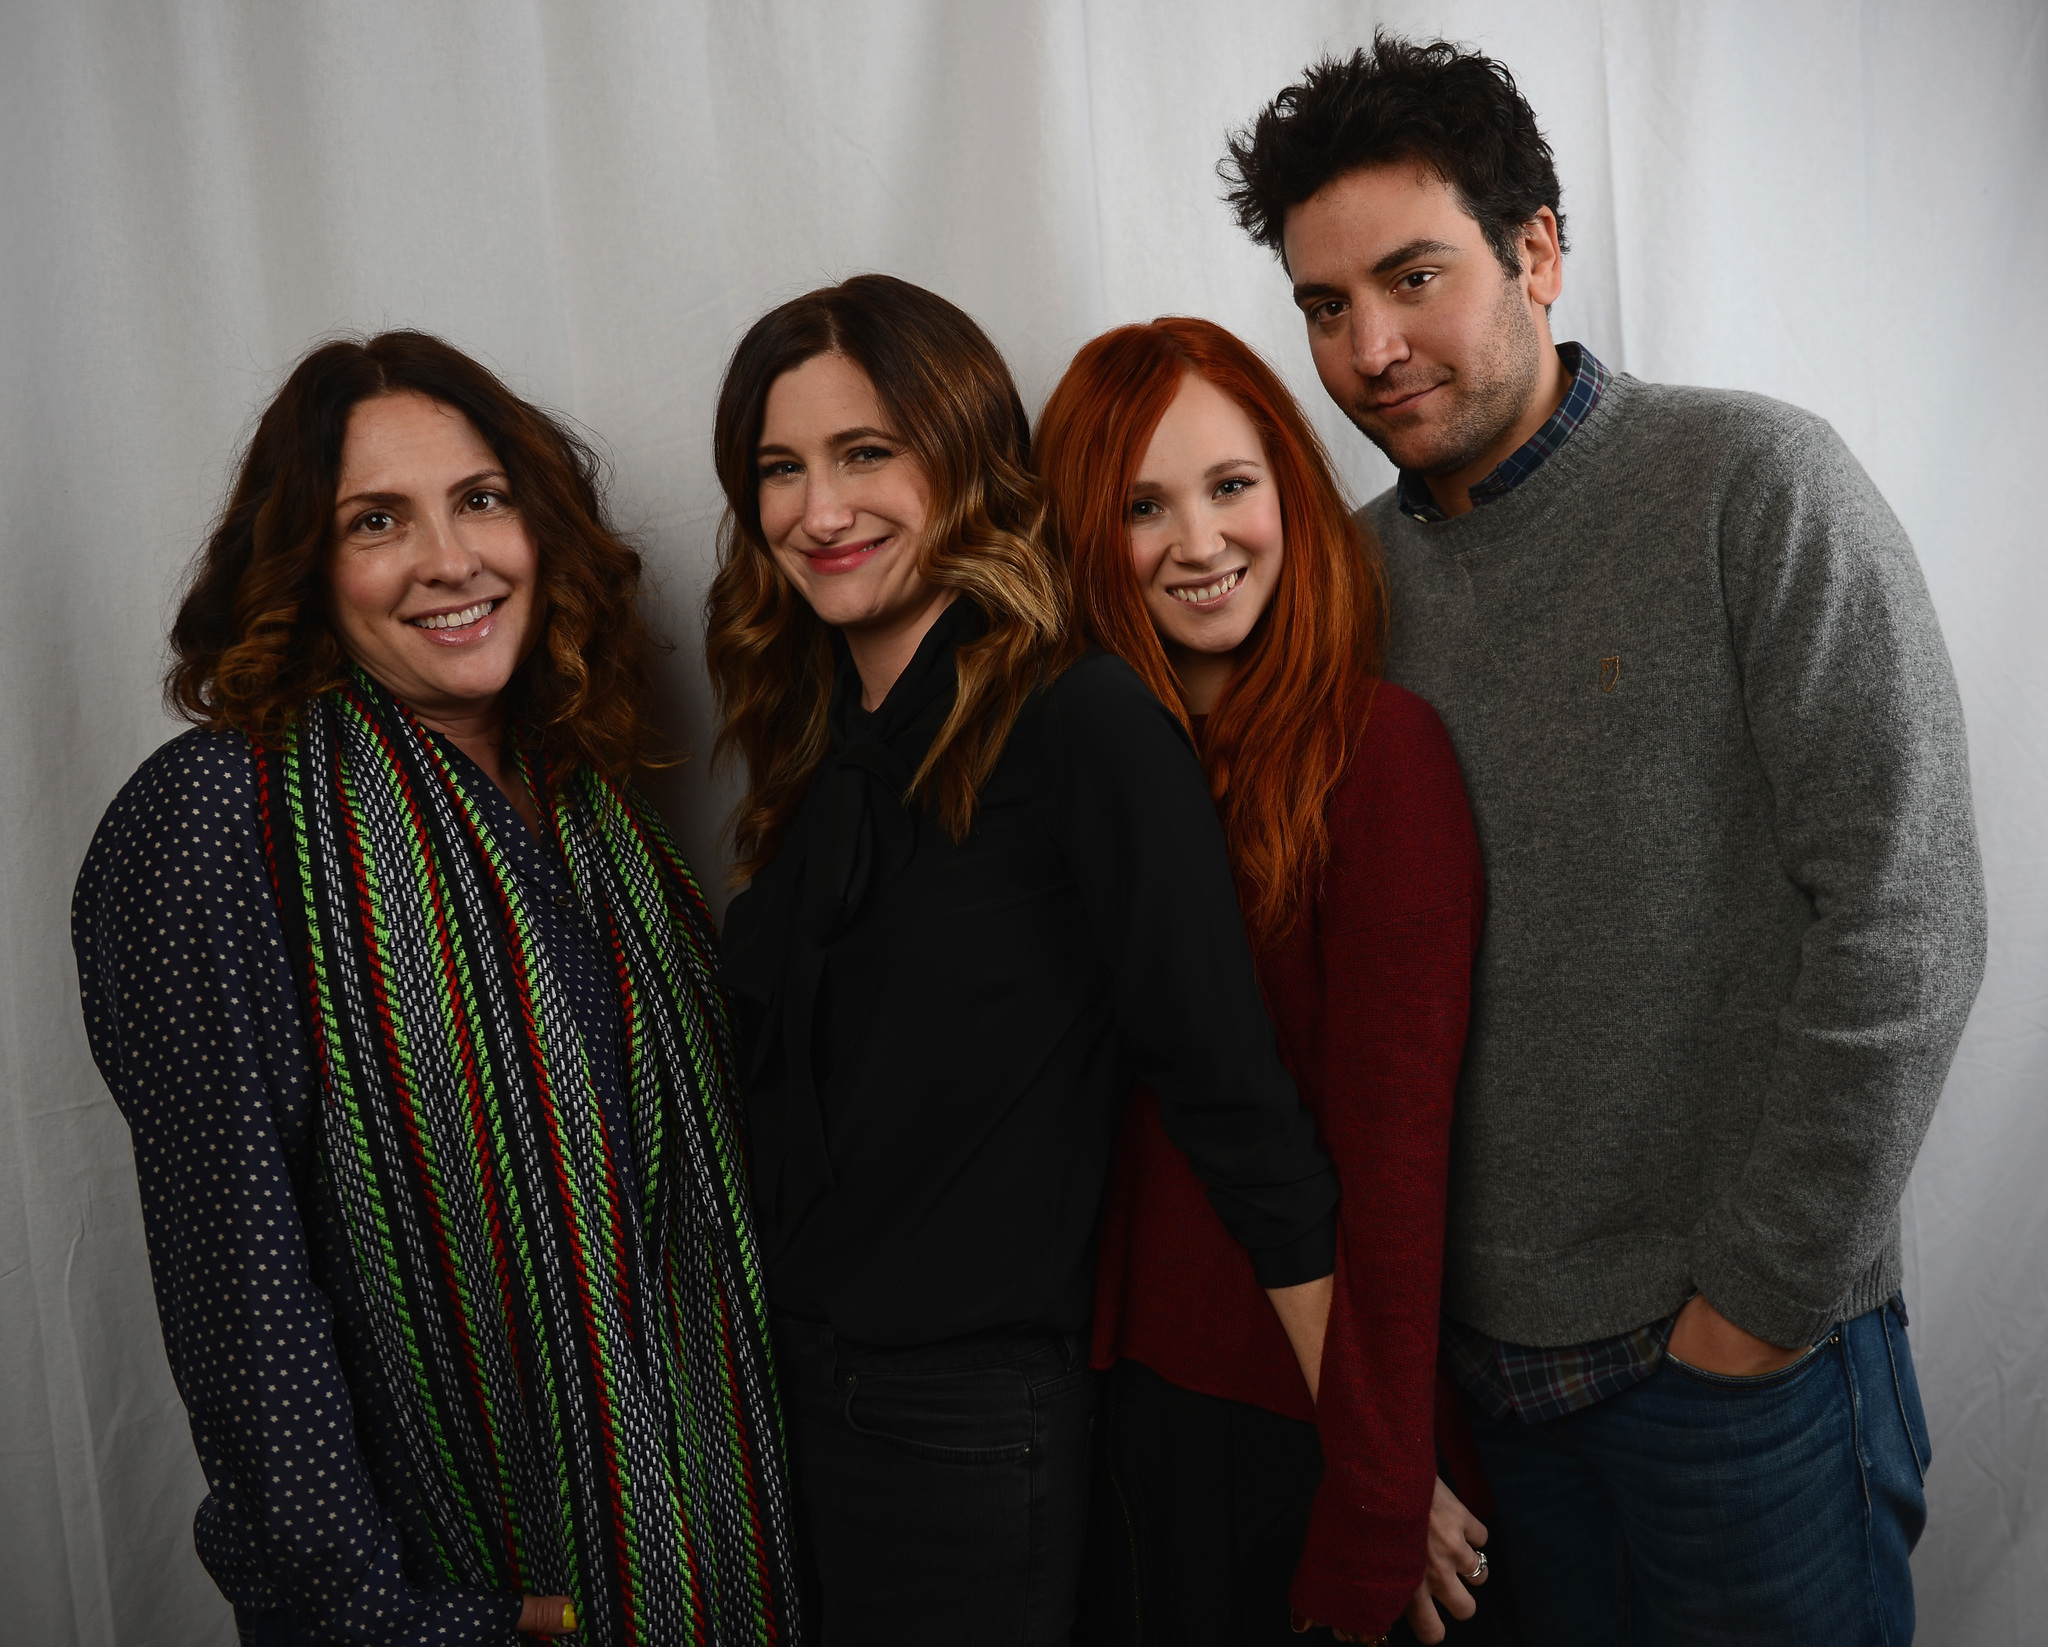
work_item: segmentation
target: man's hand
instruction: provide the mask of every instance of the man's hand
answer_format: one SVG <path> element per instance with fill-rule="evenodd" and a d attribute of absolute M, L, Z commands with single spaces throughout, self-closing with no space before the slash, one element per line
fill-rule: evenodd
<path fill-rule="evenodd" d="M 518 1632 L 550 1636 L 575 1632 L 578 1624 L 571 1599 L 565 1596 L 540 1597 L 528 1595 L 524 1599 L 522 1611 L 515 1628 Z"/>
<path fill-rule="evenodd" d="M 1429 1523 L 1425 1575 L 1404 1613 L 1418 1641 L 1428 1647 L 1445 1640 L 1446 1630 L 1437 1610 L 1439 1603 L 1454 1619 L 1470 1619 L 1477 1610 L 1476 1600 L 1465 1587 L 1482 1585 L 1486 1579 L 1480 1552 L 1488 1537 L 1487 1530 L 1440 1478 L 1436 1481 Z"/>
<path fill-rule="evenodd" d="M 1724 1376 L 1747 1377 L 1762 1376 L 1785 1367 L 1807 1353 L 1805 1348 L 1785 1348 L 1765 1341 L 1727 1319 L 1709 1303 L 1703 1294 L 1695 1294 L 1679 1312 L 1667 1349 L 1670 1356 L 1698 1370 Z"/>

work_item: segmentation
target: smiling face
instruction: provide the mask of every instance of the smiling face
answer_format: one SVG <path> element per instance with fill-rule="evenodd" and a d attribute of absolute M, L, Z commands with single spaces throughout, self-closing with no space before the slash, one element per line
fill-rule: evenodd
<path fill-rule="evenodd" d="M 1340 176 L 1287 214 L 1283 246 L 1319 376 L 1332 399 L 1396 466 L 1464 485 L 1481 478 L 1541 425 L 1555 402 L 1544 400 L 1556 373 L 1545 309 L 1562 288 L 1555 219 L 1546 207 L 1522 235 L 1520 276 L 1509 277 L 1455 191 L 1435 174 L 1404 163 L 1365 168 Z"/>
<path fill-rule="evenodd" d="M 941 594 L 918 573 L 918 551 L 930 512 L 931 488 L 922 464 L 892 428 L 866 371 L 837 352 L 821 354 L 780 375 L 769 389 L 757 452 L 759 511 L 763 536 L 778 565 L 822 621 L 847 631 L 851 642 L 917 626 Z"/>
<path fill-rule="evenodd" d="M 1283 549 L 1283 528 L 1278 494 L 1259 432 L 1237 402 L 1200 377 L 1189 372 L 1156 429 L 1139 465 L 1127 502 L 1130 549 L 1149 614 L 1195 713 L 1207 713 L 1277 587 Z"/>
<path fill-rule="evenodd" d="M 537 552 L 496 455 L 461 412 L 408 390 L 359 402 L 350 414 L 343 445 L 328 574 L 334 622 L 346 652 L 431 725 L 466 721 L 495 713 L 506 685 L 539 633 L 536 610 Z"/>

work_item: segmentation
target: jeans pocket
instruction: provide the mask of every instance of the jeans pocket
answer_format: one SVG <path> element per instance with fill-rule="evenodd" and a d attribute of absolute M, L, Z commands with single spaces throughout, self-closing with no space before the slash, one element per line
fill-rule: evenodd
<path fill-rule="evenodd" d="M 1098 1374 L 1085 1365 L 1062 1371 L 1050 1377 L 1030 1382 L 1030 1396 L 1034 1407 L 1050 1406 L 1094 1382 Z"/>
<path fill-rule="evenodd" d="M 1797 1358 L 1784 1366 L 1762 1374 L 1740 1375 L 1716 1373 L 1690 1364 L 1666 1351 L 1664 1361 L 1687 1378 L 1708 1387 L 1732 1393 L 1778 1389 L 1790 1384 L 1819 1360 L 1821 1350 L 1839 1341 L 1839 1330 L 1820 1344 L 1811 1346 Z"/>
<path fill-rule="evenodd" d="M 1029 1389 L 1032 1407 L 1043 1408 L 1056 1404 L 1077 1390 L 1091 1386 L 1097 1376 L 1088 1365 L 1085 1340 L 1066 1334 L 1017 1365 Z"/>
<path fill-rule="evenodd" d="M 931 1461 L 973 1466 L 1026 1462 L 1032 1456 L 1032 1391 L 1014 1367 L 1001 1367 L 931 1374 L 847 1375 L 842 1412 L 846 1425 L 858 1434 L 886 1441 Z"/>

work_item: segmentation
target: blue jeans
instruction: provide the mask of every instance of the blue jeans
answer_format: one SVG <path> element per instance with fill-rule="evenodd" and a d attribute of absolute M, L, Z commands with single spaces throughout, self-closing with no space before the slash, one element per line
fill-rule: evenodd
<path fill-rule="evenodd" d="M 1915 1627 L 1909 1556 L 1926 1520 L 1922 1481 L 1931 1453 L 1900 1306 L 1896 1301 L 1849 1322 L 1793 1365 L 1762 1377 L 1725 1377 L 1668 1358 L 1649 1379 L 1588 1408 L 1536 1426 L 1472 1411 L 1474 1433 L 1498 1506 L 1489 1530 L 1512 1567 L 1515 1603 L 1525 1647 L 1728 1647 L 1907 1647 Z"/>
<path fill-rule="evenodd" d="M 807 1647 L 921 1647 L 970 1641 L 990 1647 L 1065 1647 L 1072 1627 L 1085 1538 L 1096 1383 L 1079 1337 L 1024 1333 L 903 1349 L 864 1347 L 840 1339 L 827 1327 L 778 1316 L 774 1325 L 796 1497 L 798 1546 L 811 1588 Z"/>

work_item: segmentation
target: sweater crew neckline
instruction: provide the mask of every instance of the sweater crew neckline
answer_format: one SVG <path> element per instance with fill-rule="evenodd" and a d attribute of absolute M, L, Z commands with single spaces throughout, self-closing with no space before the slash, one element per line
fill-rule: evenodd
<path fill-rule="evenodd" d="M 1428 524 L 1396 514 L 1405 529 L 1430 550 L 1457 556 L 1486 550 L 1526 537 L 1564 498 L 1585 468 L 1600 456 L 1642 384 L 1630 375 L 1616 370 L 1591 412 L 1541 466 L 1506 495 L 1461 515 Z"/>

